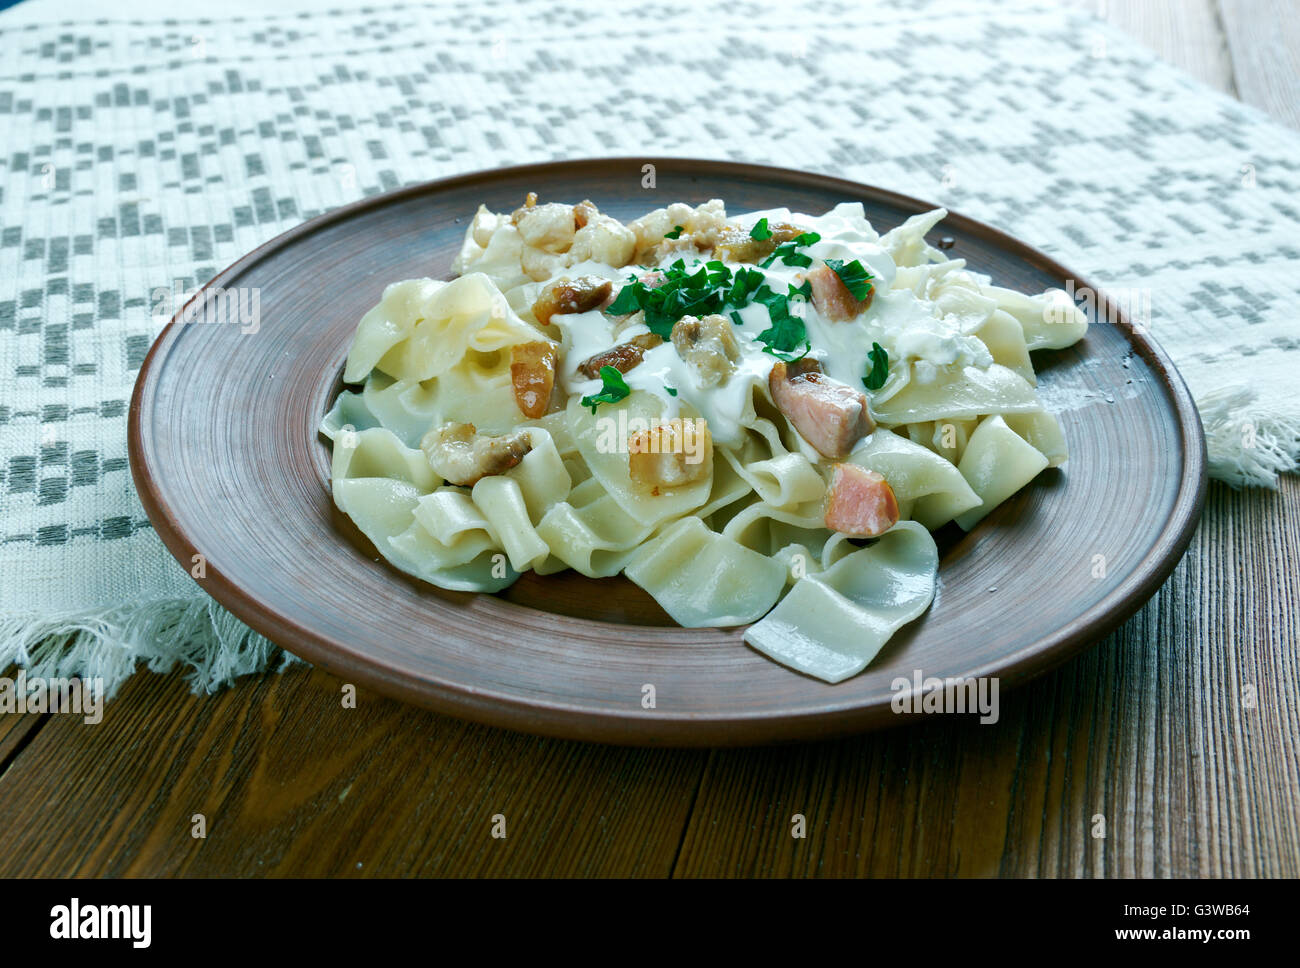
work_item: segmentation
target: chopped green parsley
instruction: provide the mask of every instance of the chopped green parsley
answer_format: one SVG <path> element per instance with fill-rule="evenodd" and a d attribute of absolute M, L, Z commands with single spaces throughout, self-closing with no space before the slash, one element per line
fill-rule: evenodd
<path fill-rule="evenodd" d="M 820 241 L 820 235 L 815 232 L 804 232 L 791 241 L 778 245 L 768 258 L 759 263 L 760 267 L 767 268 L 779 260 L 790 266 L 807 267 L 812 264 L 812 258 L 795 250 L 801 247 L 805 247 Z"/>
<path fill-rule="evenodd" d="M 786 295 L 774 293 L 765 283 L 755 296 L 755 301 L 766 305 L 772 326 L 755 336 L 756 340 L 764 344 L 764 351 L 788 362 L 799 359 L 807 355 L 811 347 L 801 312 L 791 312 L 791 300 L 798 300 L 796 306 L 807 300 L 811 293 L 811 283 L 806 280 L 800 287 L 789 286 Z"/>
<path fill-rule="evenodd" d="M 873 342 L 869 356 L 871 367 L 863 378 L 863 383 L 868 390 L 879 390 L 887 380 L 889 360 L 887 352 L 878 342 Z"/>
<path fill-rule="evenodd" d="M 857 260 L 847 263 L 841 260 L 827 259 L 826 263 L 836 274 L 857 301 L 862 302 L 871 294 L 873 286 L 873 275 Z"/>
<path fill-rule="evenodd" d="M 615 403 L 627 397 L 631 391 L 622 374 L 617 368 L 609 365 L 601 366 L 600 373 L 603 387 L 598 393 L 583 397 L 580 401 L 580 405 L 589 407 L 594 415 L 600 403 Z"/>

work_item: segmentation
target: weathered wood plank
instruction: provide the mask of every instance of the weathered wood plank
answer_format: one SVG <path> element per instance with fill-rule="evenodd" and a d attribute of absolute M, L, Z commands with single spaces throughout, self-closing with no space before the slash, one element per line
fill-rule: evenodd
<path fill-rule="evenodd" d="M 1241 100 L 1262 110 L 1274 118 L 1294 128 L 1300 128 L 1300 7 L 1292 0 L 1219 0 L 1223 27 L 1231 53 L 1237 93 Z"/>
<path fill-rule="evenodd" d="M 1235 95 L 1233 83 L 1233 62 L 1222 31 L 1215 0 L 1062 0 L 1063 5 L 1087 10 L 1117 27 L 1170 63 L 1184 70 L 1213 88 Z"/>
<path fill-rule="evenodd" d="M 634 750 L 540 739 L 466 724 L 361 692 L 356 710 L 342 708 L 340 683 L 324 672 L 302 670 L 250 680 L 215 696 L 194 697 L 179 678 L 142 673 L 130 680 L 97 727 L 53 716 L 0 780 L 0 823 L 7 847 L 0 855 L 0 876 L 63 875 L 367 875 L 434 874 L 667 875 L 708 753 Z M 206 817 L 206 839 L 191 836 L 197 814 Z M 493 817 L 505 816 L 505 839 L 493 838 Z"/>
<path fill-rule="evenodd" d="M 18 712 L 0 715 L 0 775 L 7 768 L 11 760 L 21 748 L 31 734 L 43 724 L 44 715 L 37 713 L 28 713 L 18 714 Z M 12 678 L 15 670 L 12 669 L 2 674 Z"/>

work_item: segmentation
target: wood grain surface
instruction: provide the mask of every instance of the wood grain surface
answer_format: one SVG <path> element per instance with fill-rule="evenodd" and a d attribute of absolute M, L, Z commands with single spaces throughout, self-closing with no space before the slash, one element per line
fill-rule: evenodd
<path fill-rule="evenodd" d="M 1242 101 L 1264 108 L 1277 119 L 1293 127 L 1300 128 L 1300 98 L 1296 95 L 1300 84 L 1300 10 L 1294 0 L 1220 0 L 1223 26 L 1232 60 L 1237 69 L 1232 90 Z"/>
<path fill-rule="evenodd" d="M 14 713 L 0 716 L 0 776 L 23 747 L 30 735 L 43 724 L 44 717 L 39 713 L 28 713 L 20 714 Z"/>
<path fill-rule="evenodd" d="M 1217 0 L 1065 0 L 1065 6 L 1086 10 L 1117 27 L 1151 49 L 1164 60 L 1180 68 L 1210 87 L 1236 96 L 1234 65 L 1224 32 Z M 1245 0 L 1253 4 L 1259 0 Z"/>
<path fill-rule="evenodd" d="M 524 737 L 416 710 L 362 692 L 356 710 L 341 709 L 339 682 L 306 668 L 252 679 L 214 697 L 194 697 L 180 678 L 139 673 L 94 728 L 60 717 L 0 718 L 0 874 L 518 874 L 771 875 L 901 874 L 1131 876 L 1300 876 L 1300 628 L 1300 478 L 1287 477 L 1277 492 L 1238 492 L 1212 482 L 1201 522 L 1182 564 L 1146 607 L 1096 648 L 1007 698 L 997 728 L 939 721 L 834 743 L 742 751 L 637 751 Z M 1278 28 L 1263 18 L 1280 4 L 1204 0 L 1090 1 L 1089 5 L 1165 58 L 1293 125 L 1300 100 L 1300 76 L 1269 71 L 1269 43 L 1282 43 L 1295 64 L 1294 16 Z M 207 839 L 191 837 L 193 813 L 210 813 Z M 492 815 L 506 814 L 506 839 L 491 837 Z M 790 836 L 795 813 L 806 817 L 806 839 Z M 1092 837 L 1098 813 L 1106 820 L 1105 838 Z M 1192 26 L 1207 32 L 1205 43 L 1188 40 Z"/>

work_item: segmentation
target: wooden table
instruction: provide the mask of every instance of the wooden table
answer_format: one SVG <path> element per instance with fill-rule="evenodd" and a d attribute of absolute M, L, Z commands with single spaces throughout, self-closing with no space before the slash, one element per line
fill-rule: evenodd
<path fill-rule="evenodd" d="M 308 668 L 250 679 L 214 696 L 195 697 L 180 678 L 142 672 L 131 679 L 95 729 L 70 716 L 0 716 L 0 875 L 840 875 L 1295 876 L 1300 873 L 1300 667 L 1296 652 L 1300 594 L 1300 483 L 1292 476 L 1275 492 L 1240 492 L 1212 483 L 1200 528 L 1174 576 L 1140 613 L 1091 651 L 1034 684 L 1002 698 L 1002 719 L 994 728 L 950 719 L 834 743 L 741 751 L 630 750 L 534 738 L 459 722 L 361 692 L 356 709 L 343 709 L 340 681 Z M 1201 79 L 1300 128 L 1300 21 L 1294 0 L 1074 0 L 1099 12 Z M 806 838 L 791 837 L 795 814 L 806 817 Z M 192 836 L 198 814 L 206 819 L 206 839 Z M 492 837 L 497 815 L 504 817 L 506 837 Z"/>

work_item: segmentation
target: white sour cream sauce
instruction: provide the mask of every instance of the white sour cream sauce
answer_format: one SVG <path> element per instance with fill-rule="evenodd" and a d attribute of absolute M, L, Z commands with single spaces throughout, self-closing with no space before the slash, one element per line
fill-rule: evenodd
<path fill-rule="evenodd" d="M 915 379 L 933 378 L 941 367 L 991 364 L 991 357 L 981 340 L 964 332 L 955 316 L 943 316 L 934 303 L 917 297 L 910 289 L 891 290 L 897 267 L 866 220 L 860 203 L 843 203 L 818 218 L 780 208 L 734 216 L 730 220 L 748 230 L 761 218 L 789 222 L 821 236 L 820 242 L 798 249 L 816 261 L 828 259 L 859 260 L 874 277 L 875 292 L 870 307 L 853 321 L 835 322 L 821 316 L 810 299 L 801 309 L 813 356 L 830 377 L 861 390 L 873 341 L 888 351 L 891 368 L 908 360 L 923 360 L 932 365 L 916 368 Z M 656 395 L 663 403 L 663 418 L 676 416 L 685 402 L 705 418 L 717 444 L 739 444 L 754 385 L 765 386 L 776 359 L 754 338 L 772 325 L 766 306 L 752 302 L 739 311 L 742 323 L 734 328 L 742 355 L 730 377 L 720 385 L 706 388 L 698 385 L 693 371 L 669 341 L 644 353 L 642 362 L 623 375 L 629 387 Z M 602 381 L 583 377 L 576 369 L 583 361 L 649 330 L 643 325 L 626 327 L 615 337 L 612 320 L 600 310 L 554 317 L 563 334 L 563 359 L 558 376 L 564 393 L 586 396 L 600 392 Z M 786 294 L 790 285 L 799 285 L 806 269 L 778 262 L 762 270 L 773 291 Z M 617 268 L 587 261 L 561 271 L 563 276 L 599 275 L 623 284 L 638 267 Z M 688 270 L 711 260 L 708 255 L 693 259 L 674 253 L 663 265 L 684 257 Z M 743 264 L 726 263 L 733 271 Z"/>

